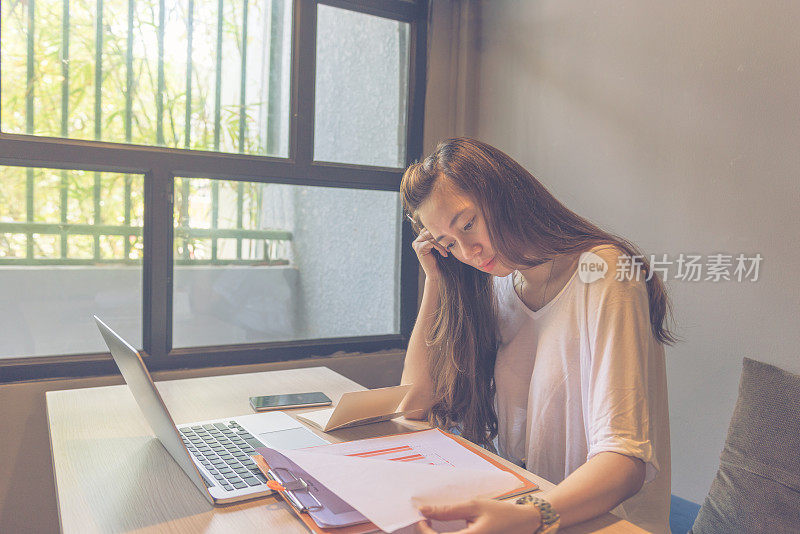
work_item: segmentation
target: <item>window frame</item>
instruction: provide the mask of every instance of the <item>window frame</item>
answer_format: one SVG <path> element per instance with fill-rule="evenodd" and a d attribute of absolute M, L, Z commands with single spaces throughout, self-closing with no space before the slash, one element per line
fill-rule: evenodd
<path fill-rule="evenodd" d="M 151 371 L 253 364 L 325 356 L 338 352 L 367 352 L 406 348 L 416 315 L 418 286 L 418 266 L 410 244 L 414 238 L 410 224 L 401 221 L 400 276 L 400 334 L 346 337 L 174 349 L 172 345 L 173 255 L 173 185 L 176 178 L 212 178 L 237 181 L 398 191 L 403 169 L 313 161 L 316 59 L 317 6 L 321 4 L 410 23 L 405 166 L 421 158 L 426 71 L 427 5 L 426 0 L 294 0 L 292 29 L 290 90 L 289 153 L 287 158 L 228 153 L 16 134 L 0 133 L 0 165 L 140 174 L 144 176 L 142 357 Z M 0 383 L 37 379 L 119 374 L 109 352 L 100 353 L 21 357 L 0 359 Z"/>

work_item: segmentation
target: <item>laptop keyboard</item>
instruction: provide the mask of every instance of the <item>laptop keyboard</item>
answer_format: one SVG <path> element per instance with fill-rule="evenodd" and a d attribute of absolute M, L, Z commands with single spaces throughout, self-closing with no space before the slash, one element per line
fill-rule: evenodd
<path fill-rule="evenodd" d="M 200 462 L 225 490 L 230 491 L 265 484 L 267 480 L 250 457 L 255 451 L 255 447 L 260 447 L 264 445 L 234 421 L 227 423 L 216 423 L 179 428 L 183 441 L 194 458 Z"/>

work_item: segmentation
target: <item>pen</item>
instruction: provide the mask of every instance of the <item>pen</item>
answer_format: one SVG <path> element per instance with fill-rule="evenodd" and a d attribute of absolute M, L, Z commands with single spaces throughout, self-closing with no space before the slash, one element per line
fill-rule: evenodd
<path fill-rule="evenodd" d="M 261 454 L 251 456 L 251 459 L 256 463 L 260 471 L 268 478 L 266 485 L 272 490 L 278 492 L 294 507 L 300 512 L 307 512 L 308 508 L 301 503 L 297 497 L 293 494 L 291 490 L 287 490 L 284 484 L 280 481 L 278 477 L 271 469 Z"/>
<path fill-rule="evenodd" d="M 269 474 L 269 479 L 267 484 L 270 489 L 280 492 L 282 496 L 284 496 L 288 502 L 300 512 L 308 512 L 308 508 L 300 502 L 298 498 L 294 494 L 278 481 L 277 477 L 270 469 Z"/>

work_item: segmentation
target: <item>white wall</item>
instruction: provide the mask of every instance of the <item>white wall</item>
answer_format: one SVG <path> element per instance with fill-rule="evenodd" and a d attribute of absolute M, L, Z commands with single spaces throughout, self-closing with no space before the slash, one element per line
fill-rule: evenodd
<path fill-rule="evenodd" d="M 602 2 L 551 0 L 523 1 L 487 0 L 478 3 L 476 38 L 468 42 L 477 84 L 472 100 L 460 106 L 473 116 L 463 121 L 467 133 L 494 144 L 515 157 L 571 209 L 638 243 L 648 254 L 760 254 L 764 257 L 758 282 L 669 282 L 682 342 L 668 350 L 673 466 L 673 493 L 699 503 L 706 494 L 716 467 L 736 395 L 742 357 L 747 356 L 799 372 L 800 252 L 797 245 L 800 156 L 800 32 L 800 2 L 735 0 L 698 2 L 638 0 Z M 436 108 L 436 95 L 428 94 L 428 111 Z"/>

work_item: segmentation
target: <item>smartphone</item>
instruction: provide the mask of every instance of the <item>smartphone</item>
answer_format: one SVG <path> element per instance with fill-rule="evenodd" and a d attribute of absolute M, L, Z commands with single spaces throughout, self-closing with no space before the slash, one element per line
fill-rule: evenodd
<path fill-rule="evenodd" d="M 277 409 L 284 409 L 302 407 L 325 406 L 333 404 L 331 399 L 321 392 L 309 392 L 302 393 L 274 395 L 250 397 L 250 404 L 255 411 L 263 411 Z"/>

